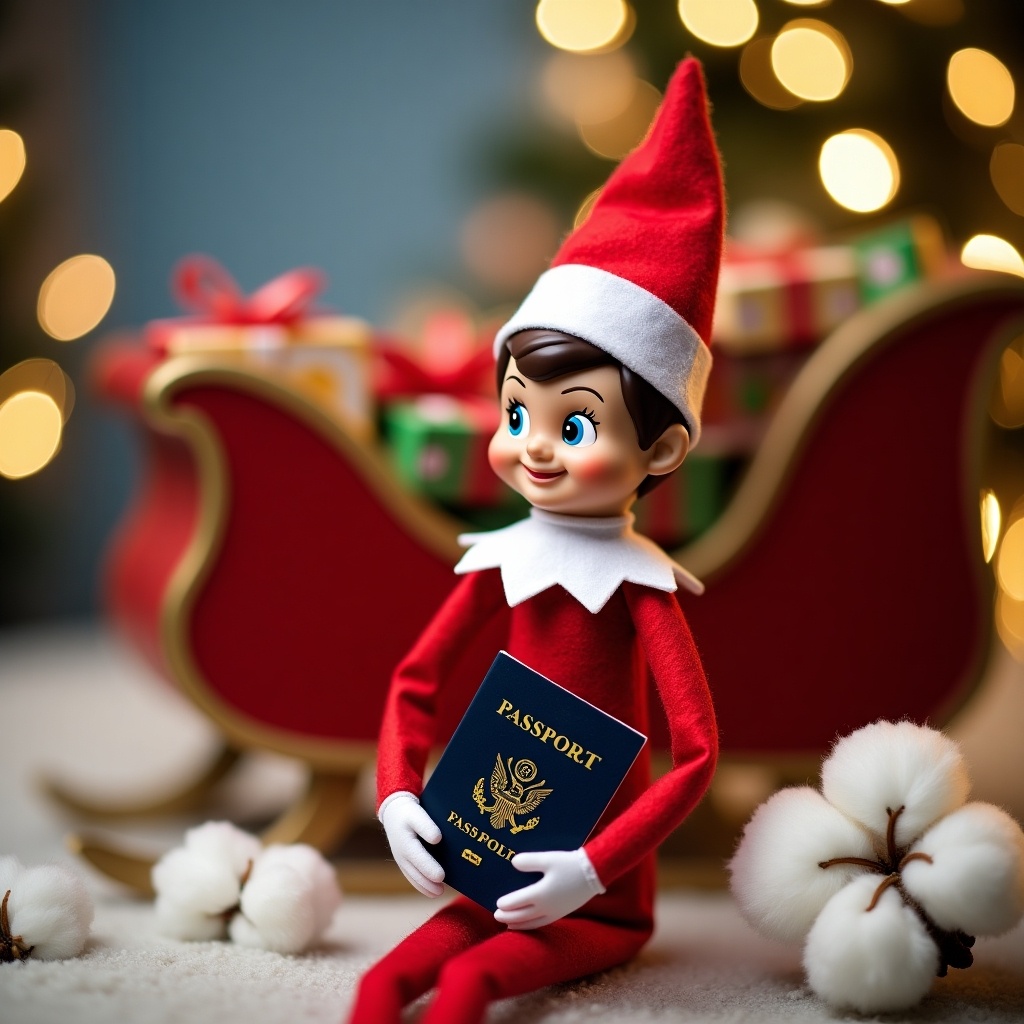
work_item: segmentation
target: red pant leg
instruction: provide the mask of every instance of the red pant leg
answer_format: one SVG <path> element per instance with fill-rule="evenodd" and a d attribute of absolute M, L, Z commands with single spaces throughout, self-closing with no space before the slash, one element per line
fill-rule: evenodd
<path fill-rule="evenodd" d="M 433 986 L 443 965 L 449 958 L 505 929 L 494 920 L 490 912 L 461 896 L 446 906 L 403 940 L 366 973 L 360 982 L 354 1004 L 349 1017 L 349 1024 L 388 1024 L 399 1021 L 402 1008 Z"/>
<path fill-rule="evenodd" d="M 437 979 L 437 993 L 422 1020 L 422 1024 L 479 1024 L 483 1019 L 490 1001 L 526 993 L 555 983 L 568 981 L 624 963 L 635 955 L 650 937 L 650 927 L 640 926 L 635 928 L 591 918 L 569 916 L 540 929 L 525 931 L 502 931 L 447 959 Z"/>

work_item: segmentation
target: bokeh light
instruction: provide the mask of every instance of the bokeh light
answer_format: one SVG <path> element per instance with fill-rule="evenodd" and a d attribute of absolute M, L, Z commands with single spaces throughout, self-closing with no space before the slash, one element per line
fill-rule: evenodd
<path fill-rule="evenodd" d="M 964 265 L 975 269 L 990 270 L 1024 276 L 1024 259 L 1016 248 L 1008 241 L 1000 237 L 989 234 L 978 234 L 969 239 L 962 248 L 961 261 Z"/>
<path fill-rule="evenodd" d="M 107 313 L 114 298 L 115 278 L 113 269 L 105 259 L 97 255 L 83 254 L 71 258 L 58 265 L 45 279 L 40 289 L 37 307 L 38 320 L 44 331 L 57 340 L 66 341 L 78 338 L 95 328 Z"/>
<path fill-rule="evenodd" d="M 578 125 L 579 134 L 586 147 L 597 155 L 609 159 L 617 160 L 623 157 L 642 141 L 661 102 L 661 93 L 652 85 L 642 80 L 637 80 L 635 92 L 627 108 L 617 117 L 599 123 Z"/>
<path fill-rule="evenodd" d="M 556 213 L 542 200 L 524 193 L 510 192 L 490 198 L 476 207 L 463 223 L 460 233 L 460 249 L 466 266 L 481 283 L 503 294 L 517 293 L 530 286 L 545 268 L 558 246 L 560 226 Z"/>
<path fill-rule="evenodd" d="M 899 186 L 899 167 L 894 153 L 886 141 L 876 134 L 864 129 L 851 129 L 830 137 L 823 145 L 819 159 L 819 170 L 822 182 L 831 197 L 839 204 L 856 212 L 872 212 L 882 208 L 895 196 Z"/>
<path fill-rule="evenodd" d="M 993 390 L 989 408 L 990 415 L 994 422 L 1007 429 L 1016 429 L 1024 426 L 1024 334 L 1021 334 L 1004 349 L 1000 356 L 997 387 Z"/>
<path fill-rule="evenodd" d="M 996 564 L 996 574 L 1001 589 L 1015 601 L 1024 601 L 1024 517 L 1017 519 L 1009 525 L 1002 540 Z"/>
<path fill-rule="evenodd" d="M 574 217 L 573 226 L 574 230 L 580 226 L 589 216 L 592 209 L 603 189 L 603 186 L 591 191 L 584 199 L 581 203 Z"/>
<path fill-rule="evenodd" d="M 952 25 L 964 17 L 965 11 L 963 0 L 912 0 L 912 2 L 900 6 L 900 13 L 917 23 L 932 26 Z"/>
<path fill-rule="evenodd" d="M 1006 206 L 1017 215 L 1024 216 L 1024 145 L 1007 142 L 998 145 L 994 148 L 990 162 L 990 175 L 995 189 Z"/>
<path fill-rule="evenodd" d="M 785 88 L 780 83 L 772 67 L 771 56 L 773 37 L 761 36 L 750 41 L 742 51 L 739 62 L 739 74 L 741 82 L 749 94 L 765 107 L 778 110 L 792 110 L 804 101 Z"/>
<path fill-rule="evenodd" d="M 620 46 L 628 40 L 635 24 L 635 15 L 626 0 L 540 0 L 536 9 L 535 19 L 539 32 L 548 43 L 559 49 L 579 53 L 594 53 Z"/>
<path fill-rule="evenodd" d="M 771 62 L 773 70 L 783 86 L 801 99 L 820 102 L 835 99 L 843 92 L 852 71 L 852 56 L 845 38 L 835 29 L 823 22 L 810 19 L 798 19 L 788 24 L 779 32 L 771 46 Z"/>
<path fill-rule="evenodd" d="M 783 1 L 794 6 L 809 7 L 816 7 L 827 6 L 832 0 L 785 0 Z"/>
<path fill-rule="evenodd" d="M 759 20 L 758 10 L 753 0 L 679 0 L 678 5 L 679 16 L 686 29 L 703 42 L 720 47 L 734 47 L 744 44 L 754 36 Z"/>
<path fill-rule="evenodd" d="M 1024 601 L 1016 601 L 1005 593 L 998 593 L 996 603 L 996 626 L 1001 639 L 1009 651 L 1019 660 L 1024 661 Z"/>
<path fill-rule="evenodd" d="M 981 531 L 983 554 L 985 562 L 990 562 L 995 552 L 998 542 L 1001 525 L 1001 511 L 997 496 L 992 490 L 986 490 L 982 492 L 980 505 L 981 521 Z"/>
<path fill-rule="evenodd" d="M 967 48 L 958 51 L 950 58 L 947 69 L 947 85 L 952 99 L 959 110 L 970 120 L 982 126 L 993 127 L 1005 124 L 1012 114 L 1015 100 L 1015 87 L 1009 71 L 1001 61 L 989 52 L 976 48 Z"/>
<path fill-rule="evenodd" d="M 634 62 L 624 50 L 618 50 L 607 54 L 583 56 L 566 53 L 553 54 L 546 64 L 540 81 L 547 105 L 566 121 L 582 124 L 599 123 L 622 115 L 628 107 L 636 91 L 637 80 Z"/>
<path fill-rule="evenodd" d="M 24 172 L 26 164 L 26 155 L 24 143 L 20 135 L 15 131 L 8 129 L 0 129 L 0 201 L 6 198 L 19 182 Z"/>
<path fill-rule="evenodd" d="M 20 479 L 36 473 L 50 462 L 60 446 L 63 423 L 61 410 L 51 396 L 39 391 L 19 391 L 0 404 L 0 474 L 10 479 Z"/>

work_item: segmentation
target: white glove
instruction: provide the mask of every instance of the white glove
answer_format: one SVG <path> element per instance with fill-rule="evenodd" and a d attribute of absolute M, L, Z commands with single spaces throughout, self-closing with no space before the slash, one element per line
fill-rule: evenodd
<path fill-rule="evenodd" d="M 543 877 L 534 883 L 498 898 L 495 919 L 515 931 L 538 928 L 556 921 L 584 905 L 594 896 L 606 892 L 587 854 L 581 848 L 573 851 L 547 851 L 516 854 L 511 861 L 513 867 L 524 872 L 543 872 Z"/>
<path fill-rule="evenodd" d="M 377 815 L 384 828 L 393 856 L 403 874 L 413 887 L 428 897 L 437 897 L 443 894 L 444 869 L 422 846 L 420 839 L 434 845 L 441 841 L 441 831 L 420 804 L 416 795 L 406 791 L 399 791 L 389 795 L 382 803 Z"/>

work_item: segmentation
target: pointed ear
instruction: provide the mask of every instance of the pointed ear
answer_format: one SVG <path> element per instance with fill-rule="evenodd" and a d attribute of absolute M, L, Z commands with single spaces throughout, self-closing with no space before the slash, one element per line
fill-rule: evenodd
<path fill-rule="evenodd" d="M 689 436 L 683 424 L 676 423 L 669 426 L 647 451 L 649 461 L 647 468 L 648 474 L 658 476 L 671 473 L 681 465 L 687 454 L 689 446 Z"/>

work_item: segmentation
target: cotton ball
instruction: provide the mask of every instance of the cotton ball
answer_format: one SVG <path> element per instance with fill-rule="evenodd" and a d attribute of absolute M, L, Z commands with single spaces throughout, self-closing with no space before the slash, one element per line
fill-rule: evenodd
<path fill-rule="evenodd" d="M 246 871 L 250 863 L 258 857 L 263 849 L 261 841 L 256 837 L 239 829 L 229 822 L 209 822 L 186 831 L 183 844 L 186 849 L 205 859 L 227 864 L 237 877 L 241 877 Z"/>
<path fill-rule="evenodd" d="M 232 921 L 230 932 L 233 941 L 285 953 L 300 952 L 319 936 L 330 921 L 340 899 L 333 871 L 321 855 L 311 847 L 303 845 L 269 847 L 256 863 L 241 896 L 241 914 Z"/>
<path fill-rule="evenodd" d="M 744 917 L 755 927 L 774 938 L 791 941 L 802 939 L 828 900 L 852 879 L 863 874 L 864 868 L 841 864 L 823 870 L 819 863 L 840 857 L 875 859 L 869 835 L 829 804 L 818 791 L 806 786 L 780 790 L 757 809 L 746 827 L 730 866 L 732 892 Z"/>
<path fill-rule="evenodd" d="M 862 728 L 839 740 L 822 766 L 822 791 L 827 799 L 842 811 L 880 836 L 886 835 L 888 823 L 887 809 L 905 808 L 897 822 L 895 837 L 898 848 L 907 846 L 938 818 L 964 804 L 969 790 L 969 780 L 960 750 L 954 742 L 940 732 L 905 721 L 897 722 L 879 721 Z"/>
<path fill-rule="evenodd" d="M 804 965 L 810 987 L 820 997 L 837 1008 L 851 1008 L 865 1014 L 906 1009 L 916 1003 L 929 991 L 939 963 L 938 951 L 918 916 L 905 904 L 894 888 L 886 889 L 871 912 L 866 911 L 882 878 L 877 874 L 856 879 L 829 900 L 808 934 L 804 952 Z"/>
<path fill-rule="evenodd" d="M 184 847 L 180 847 L 167 852 L 152 868 L 152 882 L 160 904 L 176 906 L 175 913 L 189 916 L 218 915 L 238 904 L 241 872 L 235 872 L 230 863 L 209 858 Z"/>
<path fill-rule="evenodd" d="M 158 896 L 155 905 L 156 920 L 158 932 L 166 937 L 186 941 L 210 941 L 224 938 L 227 933 L 227 919 L 225 913 L 205 913 L 185 908 L 173 899 Z"/>
<path fill-rule="evenodd" d="M 948 815 L 930 828 L 912 850 L 932 857 L 932 863 L 916 858 L 908 862 L 902 872 L 906 890 L 941 928 L 951 931 L 959 930 L 972 935 L 996 935 L 1012 929 L 1024 913 L 1024 834 L 1017 823 L 1001 809 L 989 804 L 971 803 Z"/>
<path fill-rule="evenodd" d="M 11 936 L 21 936 L 25 948 L 32 947 L 31 957 L 44 960 L 57 960 L 78 956 L 84 950 L 93 917 L 93 904 L 82 880 L 78 875 L 56 864 L 24 868 L 13 858 L 4 858 L 5 863 L 0 869 L 0 884 L 3 888 L 0 898 L 10 889 L 7 912 Z"/>

